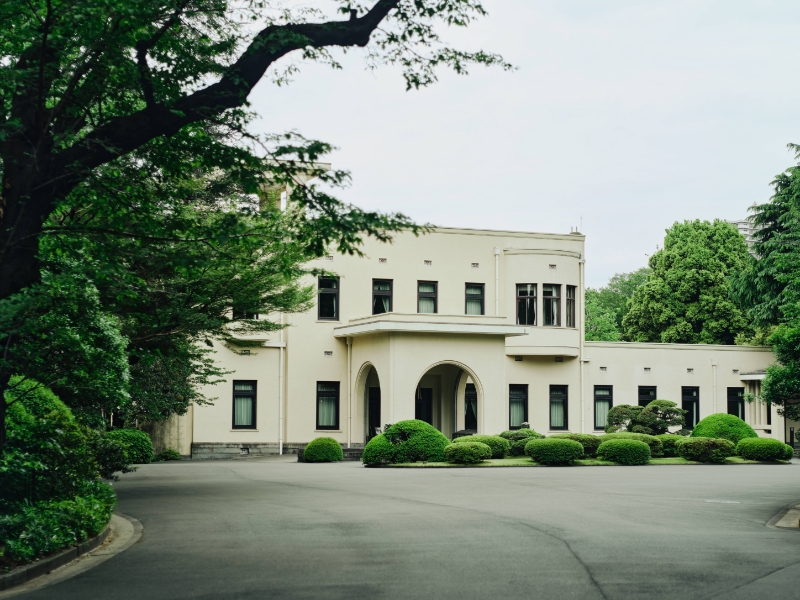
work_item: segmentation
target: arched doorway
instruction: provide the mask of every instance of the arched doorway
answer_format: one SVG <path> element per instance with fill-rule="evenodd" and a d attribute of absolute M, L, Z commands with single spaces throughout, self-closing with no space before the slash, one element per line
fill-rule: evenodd
<path fill-rule="evenodd" d="M 463 364 L 451 361 L 442 361 L 427 368 L 418 381 L 415 391 L 415 418 L 429 423 L 451 438 L 455 432 L 465 430 L 476 432 L 480 431 L 480 410 L 482 406 L 482 387 L 474 372 Z"/>
<path fill-rule="evenodd" d="M 365 363 L 361 368 L 356 381 L 355 394 L 363 393 L 364 437 L 365 443 L 381 431 L 382 423 L 382 402 L 380 382 L 377 370 L 371 363 Z"/>

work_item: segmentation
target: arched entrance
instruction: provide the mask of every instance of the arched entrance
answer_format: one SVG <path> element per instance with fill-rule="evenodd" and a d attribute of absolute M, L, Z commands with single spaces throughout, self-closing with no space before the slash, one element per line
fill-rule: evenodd
<path fill-rule="evenodd" d="M 418 381 L 415 391 L 415 418 L 430 423 L 451 439 L 455 432 L 463 430 L 480 431 L 480 420 L 483 392 L 480 382 L 472 370 L 460 363 L 449 361 L 443 361 L 428 367 Z"/>
<path fill-rule="evenodd" d="M 381 392 L 380 382 L 377 371 L 371 363 L 365 363 L 361 368 L 358 375 L 354 392 L 357 399 L 359 394 L 363 394 L 364 437 L 365 443 L 367 442 L 378 433 L 382 427 Z"/>

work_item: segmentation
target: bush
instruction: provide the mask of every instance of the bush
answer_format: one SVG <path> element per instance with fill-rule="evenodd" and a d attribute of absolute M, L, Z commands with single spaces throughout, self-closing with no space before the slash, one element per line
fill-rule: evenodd
<path fill-rule="evenodd" d="M 662 435 L 655 436 L 661 441 L 663 450 L 663 457 L 677 457 L 678 455 L 677 444 L 679 440 L 684 440 L 683 436 L 676 434 L 660 434 Z"/>
<path fill-rule="evenodd" d="M 152 441 L 147 433 L 136 429 L 116 429 L 105 434 L 105 438 L 117 441 L 123 444 L 128 462 L 138 464 L 145 464 L 151 462 L 154 457 Z"/>
<path fill-rule="evenodd" d="M 694 437 L 684 438 L 677 443 L 678 454 L 685 459 L 701 462 L 705 462 L 724 463 L 727 457 L 734 455 L 735 451 L 735 446 L 731 441 L 722 438 Z"/>
<path fill-rule="evenodd" d="M 544 439 L 545 436 L 530 429 L 522 429 L 512 430 L 502 432 L 499 436 L 507 440 L 508 440 L 511 445 L 515 441 L 535 439 Z"/>
<path fill-rule="evenodd" d="M 613 439 L 631 439 L 643 442 L 649 445 L 651 457 L 659 457 L 663 456 L 663 446 L 661 440 L 654 436 L 638 433 L 620 432 L 618 433 L 606 434 L 600 437 L 601 442 Z"/>
<path fill-rule="evenodd" d="M 467 442 L 474 443 L 483 443 L 490 447 L 492 454 L 491 458 L 499 459 L 504 458 L 510 453 L 510 446 L 509 441 L 499 436 L 479 435 L 473 435 L 471 436 L 461 437 L 453 440 L 453 443 L 463 443 Z"/>
<path fill-rule="evenodd" d="M 362 455 L 362 462 L 367 466 L 386 464 L 394 462 L 394 447 L 384 434 L 379 434 L 371 439 L 367 444 Z"/>
<path fill-rule="evenodd" d="M 748 460 L 761 461 L 786 460 L 787 452 L 790 459 L 793 455 L 793 447 L 771 438 L 744 438 L 737 443 L 736 448 L 736 454 Z"/>
<path fill-rule="evenodd" d="M 597 449 L 601 443 L 600 437 L 589 434 L 567 433 L 558 433 L 550 436 L 550 438 L 559 438 L 570 439 L 581 443 L 584 449 L 584 457 L 588 458 L 596 456 Z"/>
<path fill-rule="evenodd" d="M 179 452 L 173 449 L 168 448 L 158 454 L 155 458 L 156 461 L 177 461 L 183 459 Z"/>
<path fill-rule="evenodd" d="M 709 416 L 699 421 L 692 432 L 692 437 L 722 438 L 731 441 L 735 446 L 741 439 L 750 438 L 756 438 L 757 435 L 753 429 L 742 420 L 733 415 L 718 413 Z"/>
<path fill-rule="evenodd" d="M 448 462 L 460 464 L 475 464 L 492 457 L 492 450 L 487 444 L 479 442 L 464 442 L 460 443 L 452 443 L 445 448 L 444 452 L 445 458 Z"/>
<path fill-rule="evenodd" d="M 605 431 L 608 433 L 614 433 L 620 431 L 627 431 L 630 427 L 634 426 L 637 418 L 643 409 L 643 407 L 632 405 L 621 404 L 612 407 L 609 411 L 607 417 L 607 425 Z"/>
<path fill-rule="evenodd" d="M 372 465 L 386 463 L 398 463 L 422 461 L 444 462 L 444 448 L 450 443 L 444 435 L 432 426 L 422 420 L 407 420 L 398 422 L 387 429 L 384 434 L 377 435 L 368 443 L 362 456 L 362 462 L 366 465 Z"/>
<path fill-rule="evenodd" d="M 525 448 L 525 453 L 535 461 L 542 464 L 549 465 L 569 465 L 575 460 L 581 458 L 584 452 L 583 446 L 579 442 L 568 439 L 551 438 L 535 439 L 528 442 Z"/>
<path fill-rule="evenodd" d="M 633 439 L 621 439 L 612 439 L 602 442 L 597 451 L 597 456 L 602 459 L 615 462 L 626 465 L 642 465 L 648 463 L 651 455 L 649 446 L 644 442 Z"/>
<path fill-rule="evenodd" d="M 343 451 L 341 445 L 334 439 L 330 437 L 318 437 L 307 444 L 304 450 L 303 459 L 304 462 L 334 462 L 343 460 Z"/>
<path fill-rule="evenodd" d="M 541 438 L 527 438 L 510 442 L 510 447 L 509 456 L 514 457 L 518 457 L 525 456 L 525 447 L 530 440 L 537 439 L 544 439 L 543 437 Z"/>

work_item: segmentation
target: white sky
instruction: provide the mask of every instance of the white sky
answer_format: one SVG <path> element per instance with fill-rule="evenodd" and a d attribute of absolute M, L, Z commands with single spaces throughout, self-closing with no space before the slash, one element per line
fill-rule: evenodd
<path fill-rule="evenodd" d="M 511 73 L 476 66 L 467 78 L 443 72 L 437 86 L 407 93 L 397 70 L 366 71 L 359 53 L 343 56 L 344 72 L 313 64 L 304 67 L 290 86 L 278 88 L 264 81 L 251 97 L 262 131 L 280 132 L 292 129 L 340 147 L 329 160 L 353 173 L 353 184 L 340 197 L 363 208 L 403 212 L 418 221 L 449 226 L 567 233 L 582 220 L 587 240 L 587 286 L 601 286 L 615 273 L 639 269 L 663 239 L 664 229 L 680 219 L 742 218 L 750 204 L 768 199 L 772 177 L 794 163 L 785 144 L 800 141 L 800 79 L 796 73 L 800 54 L 800 3 L 793 1 L 654 1 L 486 0 L 490 16 L 464 31 L 446 31 L 444 37 L 460 48 L 496 51 L 520 68 Z"/>

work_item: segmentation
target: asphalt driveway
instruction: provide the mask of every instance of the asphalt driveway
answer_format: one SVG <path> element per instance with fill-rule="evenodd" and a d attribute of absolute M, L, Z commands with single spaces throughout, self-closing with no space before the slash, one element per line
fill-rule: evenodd
<path fill-rule="evenodd" d="M 606 598 L 759 599 L 800 597 L 800 531 L 775 530 L 764 525 L 786 505 L 800 502 L 800 465 L 766 465 L 459 469 L 365 469 L 357 463 L 299 464 L 288 458 L 149 464 L 118 482 L 119 510 L 139 519 L 145 527 L 141 541 L 118 556 L 70 580 L 24 595 L 30 599 L 84 600 L 98 598 L 118 600 L 242 599 L 382 599 Z"/>

